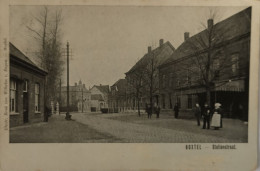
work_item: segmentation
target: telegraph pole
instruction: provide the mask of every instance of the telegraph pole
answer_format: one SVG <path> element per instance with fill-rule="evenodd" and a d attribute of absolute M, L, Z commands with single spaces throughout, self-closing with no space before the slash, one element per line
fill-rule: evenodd
<path fill-rule="evenodd" d="M 83 85 L 82 87 L 82 114 L 83 112 Z"/>
<path fill-rule="evenodd" d="M 67 42 L 67 111 L 65 119 L 67 120 L 71 120 L 71 115 L 69 113 L 69 42 Z"/>

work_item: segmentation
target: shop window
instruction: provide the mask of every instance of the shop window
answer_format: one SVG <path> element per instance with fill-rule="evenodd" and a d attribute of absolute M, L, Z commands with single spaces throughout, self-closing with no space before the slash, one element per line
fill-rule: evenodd
<path fill-rule="evenodd" d="M 15 113 L 17 108 L 17 88 L 16 81 L 12 79 L 10 81 L 10 113 Z"/>
<path fill-rule="evenodd" d="M 40 86 L 37 82 L 35 85 L 35 112 L 39 112 L 40 110 Z"/>

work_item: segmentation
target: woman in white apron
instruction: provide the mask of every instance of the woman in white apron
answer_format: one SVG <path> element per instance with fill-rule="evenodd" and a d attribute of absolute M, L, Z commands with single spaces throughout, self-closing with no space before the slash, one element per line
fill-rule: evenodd
<path fill-rule="evenodd" d="M 215 108 L 213 112 L 212 120 L 211 121 L 211 126 L 214 127 L 215 130 L 218 130 L 222 125 L 221 120 L 222 120 L 221 116 L 222 117 L 220 106 L 222 105 L 219 103 L 215 103 Z"/>

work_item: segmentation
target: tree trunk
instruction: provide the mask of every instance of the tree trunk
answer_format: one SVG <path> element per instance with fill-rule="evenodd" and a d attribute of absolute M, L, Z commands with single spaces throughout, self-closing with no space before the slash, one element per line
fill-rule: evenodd
<path fill-rule="evenodd" d="M 138 116 L 140 117 L 141 116 L 140 111 L 140 101 L 138 97 L 138 103 L 137 101 L 138 109 Z"/>
<path fill-rule="evenodd" d="M 211 93 L 210 88 L 206 88 L 206 100 L 209 106 L 211 106 Z"/>

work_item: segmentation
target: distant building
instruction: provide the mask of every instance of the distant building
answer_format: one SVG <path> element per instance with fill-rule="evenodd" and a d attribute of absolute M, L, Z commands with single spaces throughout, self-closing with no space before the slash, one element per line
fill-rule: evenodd
<path fill-rule="evenodd" d="M 127 84 L 126 79 L 120 79 L 112 85 L 110 89 L 109 98 L 108 103 L 109 101 L 109 112 L 116 113 L 120 112 L 124 112 L 125 111 L 127 106 L 126 105 L 126 86 Z"/>
<path fill-rule="evenodd" d="M 91 94 L 91 105 L 92 111 L 99 111 L 103 108 L 108 108 L 108 99 L 109 89 L 109 85 L 101 85 L 101 83 L 98 87 L 98 85 L 94 85 L 90 90 Z"/>
<path fill-rule="evenodd" d="M 69 101 L 70 111 L 85 112 L 86 112 L 90 111 L 91 103 L 91 94 L 89 90 L 84 86 L 86 85 L 81 83 L 83 82 L 80 80 L 78 84 L 76 82 L 74 86 L 69 86 Z M 62 86 L 61 89 L 60 107 L 60 111 L 64 112 L 67 111 L 67 86 Z"/>
<path fill-rule="evenodd" d="M 249 71 L 250 47 L 251 17 L 251 8 L 248 8 L 218 23 L 214 24 L 213 20 L 209 18 L 207 28 L 191 37 L 186 32 L 184 35 L 184 41 L 174 52 L 170 58 L 166 62 L 159 66 L 159 70 L 160 84 L 159 88 L 160 96 L 160 104 L 162 109 L 172 111 L 174 104 L 178 103 L 182 114 L 192 115 L 192 110 L 197 102 L 203 107 L 207 97 L 205 84 L 206 68 L 210 68 L 209 76 L 211 97 L 211 108 L 217 102 L 221 103 L 224 110 L 225 116 L 230 117 L 241 118 L 247 121 L 248 113 Z M 209 46 L 208 44 L 209 30 L 213 30 L 210 52 L 210 58 L 208 61 L 208 57 L 209 48 L 202 48 Z M 203 46 L 202 42 L 206 42 L 204 46 Z M 209 65 L 205 62 L 209 61 Z"/>
<path fill-rule="evenodd" d="M 26 56 L 18 49 L 11 43 L 9 44 L 10 50 L 10 109 L 10 127 L 22 125 L 25 123 L 31 123 L 44 121 L 45 103 L 44 105 L 45 92 L 44 94 L 45 86 L 45 79 L 47 72 L 41 69 L 37 66 Z"/>
<path fill-rule="evenodd" d="M 153 96 L 152 98 L 154 103 L 158 103 L 159 101 L 159 78 L 158 71 L 157 67 L 169 59 L 169 58 L 173 53 L 175 49 L 170 42 L 168 42 L 164 43 L 163 39 L 159 39 L 159 47 L 156 48 L 152 50 L 151 46 L 148 47 L 148 51 L 147 52 L 129 71 L 125 73 L 127 82 L 126 99 L 126 104 L 127 110 L 137 110 L 138 108 L 138 102 L 139 100 L 139 105 L 141 109 L 144 109 L 146 103 L 150 103 L 150 96 L 151 92 Z M 147 70 L 150 70 L 152 67 L 155 71 L 153 75 L 153 81 L 149 80 L 151 79 L 151 75 L 147 74 Z M 153 88 L 149 89 L 151 85 L 152 84 L 153 84 Z M 137 92 L 138 89 L 138 94 Z"/>

